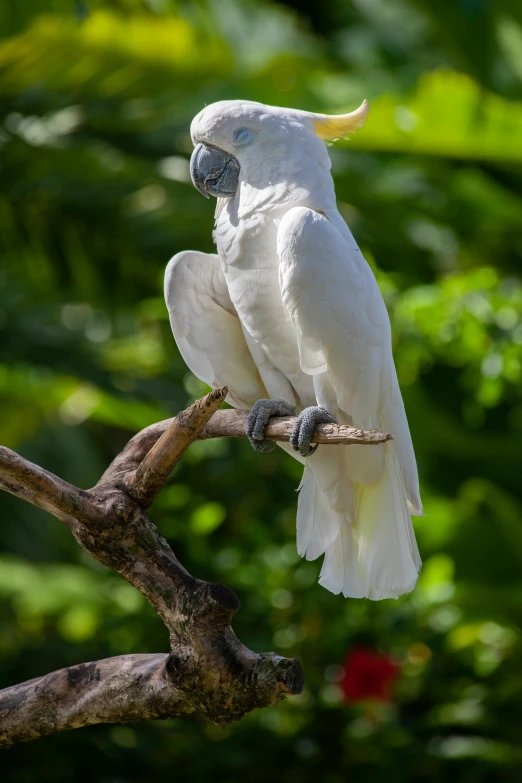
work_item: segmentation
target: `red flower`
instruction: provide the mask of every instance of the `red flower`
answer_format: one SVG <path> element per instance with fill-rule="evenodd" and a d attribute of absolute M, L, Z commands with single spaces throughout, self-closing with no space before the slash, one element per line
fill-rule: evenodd
<path fill-rule="evenodd" d="M 393 687 L 400 672 L 400 665 L 394 659 L 387 655 L 378 653 L 368 648 L 361 647 L 353 649 L 344 660 L 344 674 L 339 683 L 348 702 L 357 702 L 369 699 L 381 701 L 393 701 Z"/>

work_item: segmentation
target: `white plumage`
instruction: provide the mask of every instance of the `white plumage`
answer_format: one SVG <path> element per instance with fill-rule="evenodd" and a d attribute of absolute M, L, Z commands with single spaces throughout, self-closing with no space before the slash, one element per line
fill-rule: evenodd
<path fill-rule="evenodd" d="M 309 458 L 296 457 L 305 464 L 298 502 L 297 543 L 299 554 L 311 560 L 325 554 L 319 583 L 336 594 L 377 599 L 398 596 L 413 589 L 421 563 L 409 514 L 422 514 L 415 458 L 392 356 L 389 318 L 375 279 L 337 208 L 325 140 L 343 136 L 362 126 L 368 110 L 366 104 L 350 115 L 331 117 L 238 101 L 225 101 L 207 107 L 194 119 L 191 130 L 194 143 L 217 149 L 240 165 L 237 190 L 230 197 L 217 199 L 215 238 L 218 255 L 187 251 L 174 257 L 166 268 L 165 294 L 174 336 L 187 365 L 199 378 L 214 387 L 227 384 L 230 404 L 247 410 L 260 398 L 280 398 L 299 409 L 321 404 L 340 422 L 392 432 L 395 439 L 382 446 L 321 447 Z"/>

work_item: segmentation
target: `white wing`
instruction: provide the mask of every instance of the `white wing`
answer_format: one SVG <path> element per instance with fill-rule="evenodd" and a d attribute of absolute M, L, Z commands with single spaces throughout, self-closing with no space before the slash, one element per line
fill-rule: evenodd
<path fill-rule="evenodd" d="M 245 340 L 240 322 L 230 298 L 218 256 L 194 251 L 185 251 L 174 256 L 168 264 L 165 275 L 165 297 L 173 333 L 181 355 L 192 372 L 200 379 L 214 388 L 224 385 L 229 387 L 228 402 L 236 407 L 249 409 L 257 399 L 268 396 L 266 392 Z"/>
<path fill-rule="evenodd" d="M 317 212 L 297 206 L 284 215 L 278 231 L 278 248 L 283 305 L 297 332 L 302 370 L 313 375 L 325 372 L 334 391 L 340 412 L 357 427 L 376 428 L 393 433 L 395 449 L 413 512 L 422 514 L 415 457 L 392 355 L 390 323 L 387 311 L 374 276 L 346 225 L 336 215 L 336 225 Z M 369 465 L 374 465 L 373 447 L 360 446 L 358 455 L 367 454 Z"/>
<path fill-rule="evenodd" d="M 295 207 L 285 214 L 278 229 L 278 249 L 282 298 L 286 314 L 296 330 L 302 371 L 313 375 L 317 398 L 342 422 L 391 432 L 395 439 L 384 447 L 346 446 L 337 455 L 321 455 L 321 449 L 308 460 L 300 496 L 301 520 L 298 514 L 298 537 L 301 541 L 300 551 L 308 557 L 326 550 L 320 582 L 333 592 L 356 597 L 365 596 L 374 599 L 397 596 L 412 589 L 421 563 L 407 505 L 415 513 L 422 513 L 415 458 L 392 356 L 389 318 L 375 279 L 348 229 L 338 214 L 327 217 L 307 208 Z M 323 495 L 319 506 L 310 484 L 312 479 Z M 320 477 L 329 462 L 328 485 Z M 323 499 L 330 512 L 325 514 Z"/>

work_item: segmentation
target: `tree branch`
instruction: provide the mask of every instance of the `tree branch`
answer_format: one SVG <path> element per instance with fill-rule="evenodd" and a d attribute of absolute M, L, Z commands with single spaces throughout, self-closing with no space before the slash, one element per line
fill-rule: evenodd
<path fill-rule="evenodd" d="M 77 542 L 94 557 L 123 576 L 146 597 L 170 632 L 170 654 L 122 656 L 63 669 L 0 691 L 0 745 L 9 745 L 55 732 L 99 722 L 132 722 L 150 718 L 185 717 L 218 724 L 231 723 L 256 708 L 277 703 L 284 695 L 300 693 L 304 682 L 300 662 L 270 653 L 253 653 L 238 640 L 229 623 L 240 606 L 237 596 L 226 587 L 196 579 L 181 565 L 165 538 L 147 516 L 146 510 L 160 491 L 186 448 L 195 440 L 217 437 L 245 437 L 246 411 L 216 411 L 228 392 L 224 388 L 215 390 L 176 417 L 148 427 L 133 437 L 92 489 L 82 491 L 9 450 L 0 446 L 0 488 L 51 512 L 68 525 Z M 326 424 L 317 428 L 315 443 L 379 444 L 392 437 L 378 432 L 365 432 L 351 427 Z M 273 419 L 267 427 L 267 437 L 288 442 L 294 418 Z"/>
<path fill-rule="evenodd" d="M 32 490 L 25 486 L 19 481 L 0 471 L 0 489 L 5 491 L 27 501 L 36 506 L 50 513 L 69 526 L 75 524 L 76 520 L 68 515 L 60 511 L 43 497 L 38 495 Z"/>
<path fill-rule="evenodd" d="M 56 510 L 63 513 L 60 519 L 72 517 L 82 521 L 87 521 L 96 516 L 96 510 L 86 491 L 77 488 L 60 478 L 23 458 L 15 452 L 0 445 L 0 477 L 4 485 L 11 479 L 9 491 L 49 510 L 54 514 Z M 24 493 L 22 487 L 28 491 Z"/>
<path fill-rule="evenodd" d="M 365 430 L 347 425 L 329 424 L 321 424 L 317 426 L 311 443 L 329 445 L 378 445 L 392 439 L 393 435 L 375 430 Z M 215 413 L 200 433 L 199 439 L 207 439 L 221 437 L 246 437 L 246 423 L 249 411 L 233 410 L 223 410 Z M 282 442 L 289 442 L 295 421 L 295 417 L 274 417 L 269 422 L 265 430 L 266 437 L 272 440 Z"/>
<path fill-rule="evenodd" d="M 159 493 L 182 455 L 192 442 L 199 438 L 202 429 L 225 399 L 228 392 L 228 387 L 223 387 L 213 391 L 171 420 L 165 431 L 146 455 L 133 476 L 127 482 L 127 488 L 132 497 L 144 507 L 148 507 Z"/>
<path fill-rule="evenodd" d="M 294 694 L 301 691 L 303 678 L 300 664 L 294 659 L 285 659 L 272 653 L 253 657 L 248 668 L 239 673 L 237 692 L 230 688 L 230 672 L 212 662 L 202 661 L 199 669 L 185 667 L 176 655 L 159 654 L 124 655 L 69 667 L 0 691 L 0 748 L 62 731 L 99 723 L 130 723 L 150 719 L 182 718 L 213 723 L 229 723 L 255 708 L 278 703 L 285 693 Z M 186 676 L 190 681 L 191 690 L 187 688 Z M 212 688 L 207 685 L 210 677 Z M 232 699 L 233 711 L 229 708 Z"/>
<path fill-rule="evenodd" d="M 99 482 L 123 480 L 128 473 L 136 470 L 156 443 L 180 416 L 155 423 L 145 428 L 134 436 L 111 464 Z M 315 431 L 312 443 L 327 445 L 376 445 L 384 443 L 393 438 L 392 434 L 371 430 L 364 430 L 347 425 L 327 424 L 319 424 Z M 246 423 L 249 411 L 228 409 L 215 412 L 194 439 L 202 440 L 225 437 L 246 437 Z M 265 431 L 267 437 L 278 442 L 289 442 L 295 419 L 294 417 L 274 417 L 269 422 Z M 224 390 L 217 389 L 216 393 Z"/>

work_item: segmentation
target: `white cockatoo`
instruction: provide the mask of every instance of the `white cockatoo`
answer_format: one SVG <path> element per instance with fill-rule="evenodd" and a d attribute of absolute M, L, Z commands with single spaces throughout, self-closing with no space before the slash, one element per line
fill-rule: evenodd
<path fill-rule="evenodd" d="M 264 438 L 264 429 L 271 415 L 298 415 L 291 442 L 282 446 L 305 465 L 298 499 L 297 552 L 311 561 L 325 554 L 319 583 L 336 594 L 374 599 L 394 598 L 413 589 L 421 563 L 410 516 L 422 514 L 415 457 L 392 355 L 389 317 L 374 276 L 338 210 L 326 142 L 345 137 L 363 126 L 369 110 L 366 101 L 353 113 L 331 116 L 269 106 L 254 102 L 229 99 L 205 107 L 192 122 L 191 178 L 201 194 L 217 196 L 214 238 L 218 253 L 214 255 L 191 250 L 174 255 L 166 270 L 165 295 L 175 340 L 187 365 L 197 377 L 212 387 L 229 386 L 228 402 L 239 409 L 251 409 L 247 430 L 251 443 L 262 452 L 274 446 Z M 323 446 L 316 450 L 309 445 L 316 423 L 330 421 L 393 433 L 394 439 L 382 445 Z"/>

